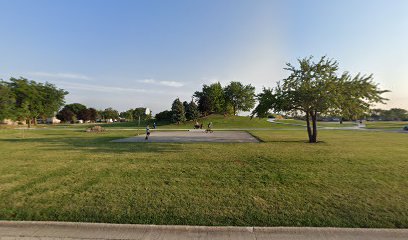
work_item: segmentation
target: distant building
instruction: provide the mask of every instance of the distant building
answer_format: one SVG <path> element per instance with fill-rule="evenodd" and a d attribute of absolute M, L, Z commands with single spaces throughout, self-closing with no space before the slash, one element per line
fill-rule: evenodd
<path fill-rule="evenodd" d="M 11 125 L 18 125 L 18 122 L 14 121 L 10 119 L 5 119 L 1 121 L 0 124 Z"/>
<path fill-rule="evenodd" d="M 47 124 L 57 124 L 61 122 L 62 121 L 56 118 L 57 117 L 53 117 L 51 118 L 47 118 L 46 121 Z"/>

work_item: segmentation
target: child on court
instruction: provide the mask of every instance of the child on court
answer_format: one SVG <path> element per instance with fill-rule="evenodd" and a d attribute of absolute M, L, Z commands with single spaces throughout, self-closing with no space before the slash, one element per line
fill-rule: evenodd
<path fill-rule="evenodd" d="M 149 140 L 148 139 L 150 135 L 150 130 L 149 125 L 147 125 L 146 130 L 146 135 L 145 140 Z"/>

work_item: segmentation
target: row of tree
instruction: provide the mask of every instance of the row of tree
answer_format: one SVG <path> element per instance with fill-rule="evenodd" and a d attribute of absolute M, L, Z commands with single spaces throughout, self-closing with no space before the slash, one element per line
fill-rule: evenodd
<path fill-rule="evenodd" d="M 58 110 L 65 104 L 65 96 L 69 93 L 66 91 L 58 88 L 54 85 L 47 82 L 45 83 L 41 83 L 23 78 L 12 78 L 7 81 L 0 80 L 0 120 L 9 119 L 27 123 L 29 128 L 33 124 L 37 124 L 37 119 L 42 118 L 44 120 L 49 117 L 53 117 Z"/>
<path fill-rule="evenodd" d="M 116 120 L 122 117 L 128 119 L 125 114 L 130 111 L 119 113 L 118 111 L 110 107 L 103 110 L 97 110 L 94 108 L 88 108 L 84 105 L 79 103 L 75 103 L 71 104 L 67 104 L 57 113 L 57 118 L 64 122 L 69 122 L 74 123 L 80 120 L 86 122 L 90 121 L 91 122 L 95 122 L 98 120 Z"/>
<path fill-rule="evenodd" d="M 79 103 L 72 103 L 74 104 L 69 104 L 64 106 L 57 114 L 57 118 L 64 122 L 70 122 L 74 123 L 78 120 L 83 120 L 84 122 L 88 121 L 95 122 L 100 116 L 99 112 L 96 109 L 92 108 L 88 108 L 84 105 Z"/>
<path fill-rule="evenodd" d="M 146 114 L 146 107 L 139 107 L 134 109 L 130 109 L 126 111 L 120 112 L 110 107 L 103 110 L 97 110 L 94 108 L 88 108 L 84 105 L 79 103 L 74 103 L 65 105 L 57 114 L 57 118 L 64 122 L 77 122 L 78 120 L 94 122 L 98 120 L 104 121 L 105 120 L 116 120 L 135 121 L 139 119 L 144 121 L 149 120 L 152 118 L 150 113 Z"/>
<path fill-rule="evenodd" d="M 127 120 L 128 121 L 143 120 L 150 120 L 151 118 L 151 113 L 147 114 L 146 113 L 146 109 L 148 108 L 143 107 L 139 107 L 137 108 L 128 110 L 120 113 L 119 116 L 122 118 Z"/>
<path fill-rule="evenodd" d="M 191 102 L 184 101 L 182 103 L 178 97 L 174 100 L 170 111 L 168 110 L 156 114 L 155 118 L 159 121 L 164 120 L 178 123 L 197 119 L 201 116 L 206 116 L 213 113 L 222 114 L 232 114 L 236 115 L 239 111 L 249 111 L 255 106 L 255 87 L 250 85 L 245 85 L 240 82 L 232 82 L 223 88 L 219 82 L 208 85 L 204 84 L 201 91 L 196 91 L 193 95 Z"/>
<path fill-rule="evenodd" d="M 408 111 L 404 109 L 398 108 L 392 108 L 388 110 L 378 109 L 372 109 L 369 114 L 368 119 L 378 121 L 408 121 Z"/>

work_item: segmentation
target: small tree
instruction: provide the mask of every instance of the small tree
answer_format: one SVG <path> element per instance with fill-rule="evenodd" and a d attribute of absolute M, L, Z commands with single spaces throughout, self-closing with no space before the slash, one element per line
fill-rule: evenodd
<path fill-rule="evenodd" d="M 185 112 L 185 111 L 184 107 L 182 103 L 179 99 L 180 98 L 176 98 L 173 103 L 172 106 L 172 122 L 174 122 L 178 124 L 181 122 L 182 122 L 186 121 Z"/>
<path fill-rule="evenodd" d="M 225 94 L 226 102 L 232 106 L 234 115 L 236 115 L 238 111 L 248 111 L 250 110 L 254 107 L 255 103 L 255 87 L 251 86 L 250 84 L 245 86 L 240 82 L 232 82 L 227 86 L 226 86 L 224 90 Z"/>
<path fill-rule="evenodd" d="M 258 95 L 259 104 L 251 114 L 261 116 L 267 111 L 271 109 L 278 112 L 283 112 L 295 114 L 303 114 L 306 120 L 309 142 L 313 143 L 317 142 L 317 120 L 319 115 L 324 114 L 330 114 L 350 117 L 360 115 L 368 111 L 371 104 L 378 102 L 384 102 L 385 98 L 381 97 L 381 94 L 388 91 L 380 90 L 377 85 L 372 80 L 372 75 L 367 76 L 358 74 L 353 78 L 347 71 L 340 76 L 336 74 L 338 67 L 338 62 L 323 57 L 317 62 L 313 62 L 311 57 L 298 60 L 299 68 L 288 63 L 285 69 L 290 72 L 289 77 L 285 79 L 274 89 L 264 89 L 262 94 Z"/>

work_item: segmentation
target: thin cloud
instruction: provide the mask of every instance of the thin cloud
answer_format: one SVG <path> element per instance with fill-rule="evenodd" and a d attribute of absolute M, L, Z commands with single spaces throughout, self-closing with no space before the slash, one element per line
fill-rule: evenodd
<path fill-rule="evenodd" d="M 42 77 L 57 78 L 70 79 L 87 80 L 91 80 L 93 79 L 83 74 L 69 73 L 58 73 L 40 72 L 29 72 L 28 74 L 32 76 Z"/>
<path fill-rule="evenodd" d="M 137 82 L 143 83 L 157 85 L 159 85 L 171 87 L 183 87 L 185 84 L 181 82 L 173 81 L 158 81 L 154 79 L 142 79 L 144 80 L 140 80 Z"/>
<path fill-rule="evenodd" d="M 115 87 L 109 86 L 96 85 L 88 84 L 77 83 L 67 82 L 60 82 L 59 84 L 62 88 L 80 90 L 97 92 L 114 93 L 112 92 L 121 93 L 126 92 L 141 93 L 145 93 L 150 92 L 149 90 L 136 88 Z M 153 91 L 157 93 L 159 91 Z"/>

